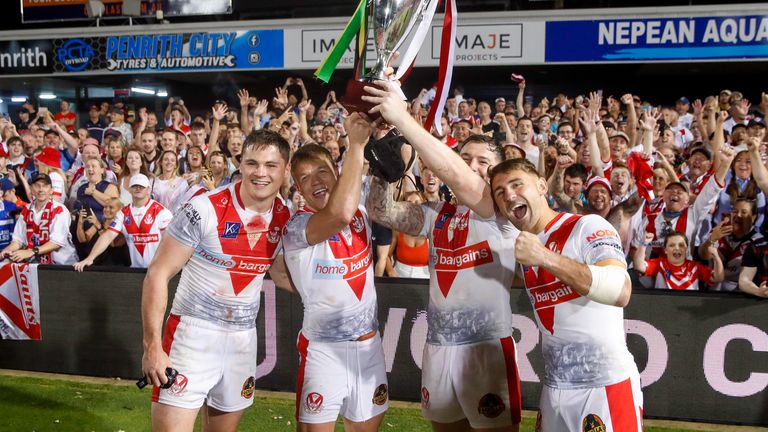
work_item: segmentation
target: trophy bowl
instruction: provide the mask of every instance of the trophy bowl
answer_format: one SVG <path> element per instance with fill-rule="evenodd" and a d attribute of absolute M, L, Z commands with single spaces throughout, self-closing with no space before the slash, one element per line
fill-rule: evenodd
<path fill-rule="evenodd" d="M 341 103 L 348 112 L 362 112 L 367 114 L 374 105 L 360 98 L 367 93 L 362 89 L 376 80 L 386 80 L 385 72 L 394 54 L 404 43 L 414 25 L 421 17 L 428 0 L 369 0 L 369 20 L 373 31 L 376 62 L 372 69 L 359 80 L 351 79 L 348 83 L 344 95 L 341 99 Z"/>

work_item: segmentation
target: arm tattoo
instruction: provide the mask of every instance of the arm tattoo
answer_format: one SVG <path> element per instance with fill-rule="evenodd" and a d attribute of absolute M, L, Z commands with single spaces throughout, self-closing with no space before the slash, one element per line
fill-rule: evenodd
<path fill-rule="evenodd" d="M 420 233 L 424 223 L 424 213 L 419 205 L 401 201 L 394 201 L 391 189 L 390 184 L 385 181 L 375 177 L 371 181 L 370 189 L 366 203 L 367 208 L 370 216 L 374 221 L 388 228 L 397 230 L 414 236 Z"/>

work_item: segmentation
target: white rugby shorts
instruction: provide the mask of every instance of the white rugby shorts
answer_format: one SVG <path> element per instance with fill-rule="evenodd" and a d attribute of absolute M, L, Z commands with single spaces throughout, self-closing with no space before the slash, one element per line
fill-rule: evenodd
<path fill-rule="evenodd" d="M 540 402 L 540 410 L 536 430 L 546 432 L 574 431 L 595 432 L 642 432 L 643 398 L 638 374 L 633 374 L 629 379 L 607 386 L 582 389 L 559 389 L 543 386 Z"/>
<path fill-rule="evenodd" d="M 429 420 L 440 423 L 453 423 L 466 418 L 473 428 L 498 428 L 521 423 L 521 396 L 515 344 L 511 336 L 469 344 L 457 345 L 425 345 L 422 363 L 422 376 L 421 403 L 423 416 Z"/>
<path fill-rule="evenodd" d="M 224 329 L 217 324 L 196 318 L 171 314 L 166 323 L 163 340 L 163 350 L 169 354 L 172 367 L 179 372 L 171 388 L 165 389 L 154 387 L 151 401 L 183 408 L 196 409 L 202 406 L 204 402 L 209 406 L 223 412 L 233 412 L 242 410 L 252 405 L 255 386 L 255 375 L 257 363 L 257 329 L 239 330 L 235 331 Z"/>
<path fill-rule="evenodd" d="M 389 394 L 383 350 L 379 334 L 363 341 L 326 342 L 308 341 L 301 332 L 297 343 L 300 359 L 297 381 L 296 402 L 296 417 L 299 422 L 313 424 L 335 422 L 340 414 L 345 418 L 354 422 L 366 421 L 388 410 Z"/>

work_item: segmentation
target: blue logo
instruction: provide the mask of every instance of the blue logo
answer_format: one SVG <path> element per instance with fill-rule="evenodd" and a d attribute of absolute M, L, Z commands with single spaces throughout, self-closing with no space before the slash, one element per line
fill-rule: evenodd
<path fill-rule="evenodd" d="M 256 48 L 260 43 L 260 39 L 258 34 L 254 32 L 250 32 L 247 38 L 248 45 L 252 48 Z"/>
<path fill-rule="evenodd" d="M 126 225 L 130 225 L 131 223 L 131 217 L 130 215 L 126 215 L 124 220 L 124 224 Z"/>
<path fill-rule="evenodd" d="M 340 240 L 339 236 L 337 234 L 333 234 L 328 240 L 330 242 L 339 242 Z"/>
<path fill-rule="evenodd" d="M 238 222 L 225 222 L 224 231 L 220 237 L 222 238 L 233 239 L 237 237 L 241 228 L 242 224 Z"/>
<path fill-rule="evenodd" d="M 435 225 L 435 229 L 439 230 L 443 228 L 446 221 L 454 215 L 446 212 L 441 215 L 440 219 L 437 220 Z"/>
<path fill-rule="evenodd" d="M 78 38 L 79 39 L 70 39 L 62 47 L 57 50 L 57 58 L 62 65 L 69 71 L 82 71 L 87 68 L 95 53 L 91 46 L 83 40 Z"/>

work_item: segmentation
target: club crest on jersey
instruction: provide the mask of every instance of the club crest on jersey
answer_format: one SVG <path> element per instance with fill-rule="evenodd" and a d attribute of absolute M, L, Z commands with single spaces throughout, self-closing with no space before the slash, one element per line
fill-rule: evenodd
<path fill-rule="evenodd" d="M 353 229 L 356 233 L 361 233 L 364 227 L 364 223 L 362 218 L 356 216 L 354 216 L 351 224 Z"/>
<path fill-rule="evenodd" d="M 425 409 L 429 408 L 430 402 L 430 396 L 429 392 L 427 388 L 423 386 L 421 389 L 421 407 Z"/>
<path fill-rule="evenodd" d="M 606 432 L 606 427 L 603 421 L 598 415 L 594 414 L 589 414 L 582 420 L 582 432 Z"/>
<path fill-rule="evenodd" d="M 271 243 L 277 243 L 280 239 L 280 228 L 278 227 L 274 227 L 273 229 L 268 232 L 267 237 L 268 241 Z"/>
<path fill-rule="evenodd" d="M 154 220 L 154 218 L 152 214 L 147 214 L 144 220 L 149 225 L 153 224 Z"/>
<path fill-rule="evenodd" d="M 306 396 L 304 409 L 306 413 L 311 414 L 319 414 L 322 410 L 322 406 L 324 398 L 323 395 L 316 392 L 311 392 Z"/>
<path fill-rule="evenodd" d="M 233 239 L 237 237 L 242 226 L 241 222 L 225 222 L 224 230 L 220 237 L 228 239 Z"/>
<path fill-rule="evenodd" d="M 172 385 L 169 389 L 169 392 L 171 395 L 180 397 L 184 395 L 186 391 L 186 388 L 188 384 L 188 379 L 184 374 L 178 373 Z"/>
<path fill-rule="evenodd" d="M 373 395 L 372 402 L 375 404 L 380 406 L 387 402 L 388 396 L 388 391 L 387 384 L 380 384 L 376 389 Z"/>
<path fill-rule="evenodd" d="M 249 399 L 253 396 L 255 388 L 255 377 L 251 376 L 245 380 L 242 388 L 241 395 L 244 399 Z"/>
<path fill-rule="evenodd" d="M 505 405 L 503 401 L 499 395 L 492 393 L 486 393 L 480 400 L 478 406 L 478 412 L 482 415 L 488 418 L 495 418 L 499 416 L 505 409 Z"/>

